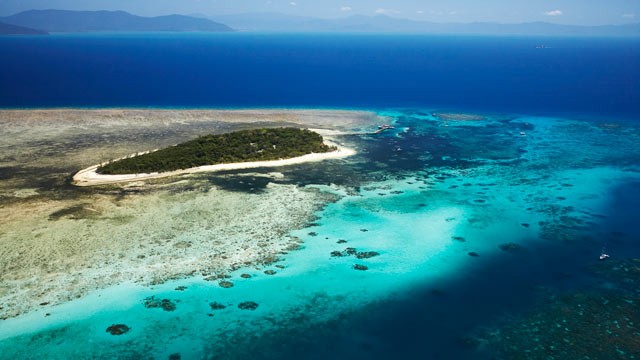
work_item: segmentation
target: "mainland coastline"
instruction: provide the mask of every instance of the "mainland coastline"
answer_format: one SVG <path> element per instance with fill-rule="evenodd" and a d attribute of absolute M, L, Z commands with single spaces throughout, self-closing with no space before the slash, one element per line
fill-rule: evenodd
<path fill-rule="evenodd" d="M 162 283 L 171 279 L 198 276 L 218 282 L 227 272 L 243 267 L 267 269 L 280 259 L 281 255 L 301 247 L 300 240 L 287 234 L 314 220 L 314 213 L 335 199 L 337 195 L 276 181 L 287 177 L 280 169 L 211 175 L 224 182 L 249 184 L 267 182 L 260 192 L 229 191 L 199 173 L 212 168 L 190 170 L 191 176 L 163 177 L 152 181 L 131 181 L 117 186 L 87 187 L 70 186 L 71 175 L 90 164 L 121 157 L 145 149 L 169 146 L 195 137 L 203 133 L 219 133 L 251 128 L 292 126 L 317 129 L 335 145 L 341 146 L 337 151 L 266 163 L 227 164 L 212 170 L 233 169 L 248 169 L 307 163 L 352 155 L 353 151 L 343 135 L 367 132 L 383 121 L 377 114 L 362 111 L 322 110 L 176 110 L 142 109 L 34 109 L 30 110 L 0 110 L 1 141 L 3 150 L 0 154 L 0 244 L 0 320 L 35 311 L 46 311 L 51 307 L 83 296 L 93 291 L 128 282 L 146 285 Z"/>

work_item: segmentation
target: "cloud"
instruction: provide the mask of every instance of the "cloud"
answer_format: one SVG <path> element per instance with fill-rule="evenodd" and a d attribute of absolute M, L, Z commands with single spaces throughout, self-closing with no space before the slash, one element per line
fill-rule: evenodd
<path fill-rule="evenodd" d="M 339 9 L 344 12 L 348 12 L 352 10 L 353 9 L 349 6 L 344 6 Z"/>
<path fill-rule="evenodd" d="M 631 19 L 636 17 L 636 14 L 634 13 L 624 13 L 626 14 L 622 14 L 623 19 L 624 18 Z"/>
<path fill-rule="evenodd" d="M 425 12 L 422 10 L 417 10 L 416 13 L 418 14 L 422 14 Z"/>
<path fill-rule="evenodd" d="M 289 3 L 290 6 L 297 6 L 297 3 L 292 1 L 292 2 Z"/>
<path fill-rule="evenodd" d="M 375 12 L 376 14 L 387 15 L 399 14 L 400 12 L 399 10 L 391 9 L 378 8 Z"/>
<path fill-rule="evenodd" d="M 555 9 L 557 10 L 552 10 L 545 12 L 544 11 L 544 15 L 551 16 L 559 16 L 563 15 L 563 12 L 561 10 Z"/>

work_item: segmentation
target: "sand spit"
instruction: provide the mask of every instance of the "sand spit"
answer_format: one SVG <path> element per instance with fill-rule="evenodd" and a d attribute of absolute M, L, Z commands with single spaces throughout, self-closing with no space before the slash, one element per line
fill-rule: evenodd
<path fill-rule="evenodd" d="M 0 110 L 0 266 L 0 319 L 12 317 L 82 296 L 90 291 L 129 281 L 150 284 L 192 275 L 215 278 L 237 267 L 261 267 L 277 258 L 279 254 L 299 247 L 298 240 L 286 235 L 292 230 L 301 227 L 312 220 L 315 212 L 334 197 L 316 190 L 289 185 L 271 183 L 261 192 L 224 191 L 202 176 L 183 177 L 130 184 L 126 186 L 89 188 L 69 186 L 70 176 L 77 170 L 105 160 L 122 157 L 140 150 L 166 147 L 201 135 L 254 127 L 299 125 L 324 131 L 331 136 L 365 131 L 384 121 L 374 114 L 365 112 L 331 111 L 244 110 L 240 111 L 196 110 L 155 110 L 119 109 L 97 110 L 56 109 L 52 110 Z M 219 175 L 233 181 L 237 177 L 246 183 L 248 174 Z"/>
<path fill-rule="evenodd" d="M 201 172 L 211 172 L 231 170 L 239 170 L 266 167 L 275 167 L 342 158 L 354 155 L 355 150 L 344 147 L 328 141 L 324 142 L 330 146 L 336 146 L 337 150 L 325 153 L 315 153 L 293 158 L 268 161 L 247 162 L 210 165 L 161 173 L 146 173 L 115 175 L 106 175 L 97 173 L 97 169 L 104 164 L 94 165 L 88 168 L 82 170 L 73 176 L 73 184 L 77 186 L 85 186 L 104 185 L 170 177 L 179 175 L 190 174 Z"/>

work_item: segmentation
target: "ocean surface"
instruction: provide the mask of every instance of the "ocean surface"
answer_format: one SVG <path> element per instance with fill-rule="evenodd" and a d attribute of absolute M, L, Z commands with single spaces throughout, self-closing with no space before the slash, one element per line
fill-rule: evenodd
<path fill-rule="evenodd" d="M 0 108 L 78 107 L 257 108 L 261 107 L 367 109 L 386 117 L 394 128 L 376 136 L 369 134 L 344 135 L 340 140 L 358 150 L 358 155 L 347 160 L 274 169 L 286 176 L 269 181 L 308 187 L 335 194 L 340 198 L 318 211 L 316 221 L 289 234 L 305 241 L 302 248 L 284 255 L 271 275 L 250 266 L 229 273 L 233 288 L 224 288 L 198 277 L 176 280 L 152 287 L 124 284 L 51 308 L 0 321 L 0 359 L 78 358 L 235 359 L 587 359 L 640 359 L 640 226 L 640 40 L 611 38 L 456 37 L 401 35 L 167 34 L 86 34 L 0 38 Z M 131 331 L 117 337 L 104 331 L 112 324 L 126 324 Z M 175 305 L 175 309 L 149 308 L 151 296 Z M 245 187 L 226 183 L 225 190 L 248 191 Z M 604 262 L 598 259 L 603 251 L 612 256 Z"/>
<path fill-rule="evenodd" d="M 85 34 L 0 38 L 0 107 L 189 107 L 304 107 L 367 108 L 422 107 L 540 115 L 577 114 L 614 115 L 634 119 L 640 112 L 640 40 L 636 38 L 462 37 L 412 35 L 309 35 L 236 33 L 232 34 Z"/>

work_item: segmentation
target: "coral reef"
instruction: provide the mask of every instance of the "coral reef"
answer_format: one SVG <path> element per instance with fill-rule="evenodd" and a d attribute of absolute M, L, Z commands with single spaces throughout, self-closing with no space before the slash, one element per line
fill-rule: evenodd
<path fill-rule="evenodd" d="M 349 247 L 342 251 L 333 251 L 329 254 L 333 257 L 337 257 L 354 256 L 359 259 L 366 259 L 378 256 L 381 254 L 375 251 L 363 251 L 359 252 L 356 248 Z"/>
<path fill-rule="evenodd" d="M 176 310 L 177 306 L 175 302 L 174 302 L 169 299 L 158 299 L 153 296 L 144 299 L 144 304 L 145 308 L 160 308 L 164 310 L 165 311 L 172 311 Z"/>
<path fill-rule="evenodd" d="M 254 310 L 258 308 L 259 304 L 255 302 L 251 301 L 247 301 L 239 304 L 238 303 L 238 308 L 242 310 Z"/>
<path fill-rule="evenodd" d="M 106 332 L 108 332 L 112 335 L 119 336 L 117 335 L 122 335 L 130 331 L 130 327 L 124 324 L 113 324 L 106 329 Z"/>
<path fill-rule="evenodd" d="M 212 310 L 221 310 L 226 308 L 226 305 L 216 302 L 213 302 L 209 303 L 209 305 Z"/>
<path fill-rule="evenodd" d="M 219 281 L 219 286 L 223 288 L 230 288 L 234 286 L 234 284 L 232 282 L 228 281 L 221 281 L 220 283 Z"/>
<path fill-rule="evenodd" d="M 602 289 L 566 292 L 559 295 L 548 295 L 543 305 L 526 314 L 513 319 L 500 328 L 484 331 L 481 336 L 470 342 L 478 344 L 485 343 L 501 359 L 551 360 L 556 359 L 638 359 L 640 354 L 640 259 L 603 261 L 590 268 L 595 281 L 602 284 Z"/>
<path fill-rule="evenodd" d="M 508 243 L 500 244 L 499 246 L 500 250 L 504 251 L 505 252 L 515 253 L 520 251 L 524 248 L 523 247 L 515 243 L 510 242 Z"/>

